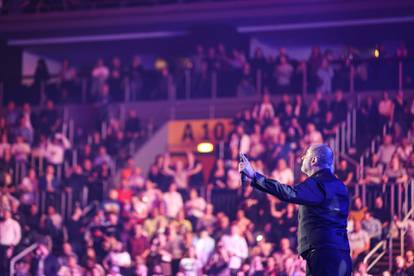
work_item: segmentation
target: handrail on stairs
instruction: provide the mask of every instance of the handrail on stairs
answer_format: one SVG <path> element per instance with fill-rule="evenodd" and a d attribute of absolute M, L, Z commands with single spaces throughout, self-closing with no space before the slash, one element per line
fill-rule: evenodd
<path fill-rule="evenodd" d="M 385 239 L 381 241 L 373 248 L 372 248 L 370 252 L 364 257 L 363 262 L 363 263 L 367 265 L 367 270 L 368 272 L 386 253 L 386 239 Z M 374 256 L 374 254 L 378 252 L 380 250 L 382 250 L 382 252 L 378 254 L 378 256 L 373 260 L 369 264 L 370 259 Z"/>
<path fill-rule="evenodd" d="M 400 244 L 401 256 L 404 256 L 405 252 L 405 239 L 404 239 L 407 232 L 407 228 L 405 226 L 410 218 L 410 217 L 414 215 L 414 208 L 413 206 L 409 212 L 408 212 L 404 218 L 401 223 L 400 238 Z"/>
<path fill-rule="evenodd" d="M 10 262 L 10 276 L 14 276 L 15 274 L 15 264 L 24 257 L 30 253 L 37 248 L 38 244 L 39 243 L 34 243 L 20 252 L 20 253 L 13 257 Z"/>

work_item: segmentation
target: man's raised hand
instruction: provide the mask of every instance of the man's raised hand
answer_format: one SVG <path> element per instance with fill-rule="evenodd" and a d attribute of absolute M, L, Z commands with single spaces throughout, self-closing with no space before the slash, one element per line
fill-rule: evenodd
<path fill-rule="evenodd" d="M 252 179 L 254 176 L 255 172 L 249 161 L 246 156 L 242 153 L 240 151 L 240 159 L 239 168 L 239 172 L 243 172 L 248 178 Z"/>

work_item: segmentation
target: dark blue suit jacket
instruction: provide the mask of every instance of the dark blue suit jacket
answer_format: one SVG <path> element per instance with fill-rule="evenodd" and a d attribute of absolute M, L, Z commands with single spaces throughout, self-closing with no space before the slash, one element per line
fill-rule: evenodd
<path fill-rule="evenodd" d="M 301 255 L 310 249 L 327 248 L 331 248 L 349 251 L 349 244 L 346 231 L 349 206 L 349 200 L 347 188 L 340 180 L 333 175 L 329 169 L 322 169 L 311 176 L 301 183 L 291 186 L 280 183 L 275 180 L 267 178 L 261 174 L 256 172 L 254 179 L 252 181 L 252 186 L 262 191 L 273 195 L 286 202 L 300 204 L 298 220 L 299 220 L 298 235 L 298 251 Z"/>

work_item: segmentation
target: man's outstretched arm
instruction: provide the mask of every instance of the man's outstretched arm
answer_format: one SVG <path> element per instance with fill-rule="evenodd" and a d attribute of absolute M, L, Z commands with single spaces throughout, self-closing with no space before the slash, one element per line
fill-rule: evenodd
<path fill-rule="evenodd" d="M 263 175 L 255 171 L 251 184 L 254 187 L 262 191 L 273 195 L 277 197 L 281 200 L 287 202 L 298 204 L 307 205 L 317 205 L 321 203 L 325 198 L 325 194 L 314 180 L 309 178 L 303 182 L 293 186 L 283 184 L 273 179 L 267 178 Z"/>

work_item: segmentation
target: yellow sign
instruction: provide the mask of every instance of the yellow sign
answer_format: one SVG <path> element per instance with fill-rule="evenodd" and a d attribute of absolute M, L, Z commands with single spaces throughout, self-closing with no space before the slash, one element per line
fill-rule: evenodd
<path fill-rule="evenodd" d="M 168 129 L 168 144 L 170 149 L 192 149 L 196 147 L 198 143 L 205 142 L 218 143 L 226 138 L 232 128 L 231 119 L 223 118 L 219 119 L 212 119 L 190 120 L 177 120 L 169 122 Z"/>

